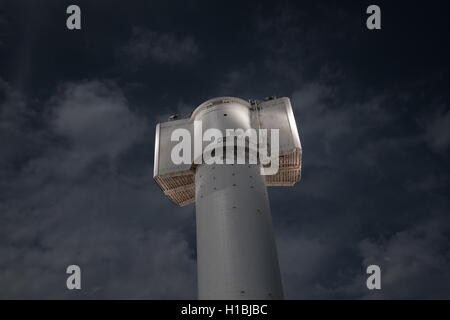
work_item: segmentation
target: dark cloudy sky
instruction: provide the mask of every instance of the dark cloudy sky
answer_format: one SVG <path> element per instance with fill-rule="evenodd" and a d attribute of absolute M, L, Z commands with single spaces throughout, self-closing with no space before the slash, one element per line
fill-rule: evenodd
<path fill-rule="evenodd" d="M 206 99 L 223 95 L 260 99 L 270 95 L 291 97 L 303 147 L 303 180 L 292 188 L 270 188 L 270 198 L 285 294 L 288 299 L 450 298 L 450 230 L 449 177 L 450 123 L 449 86 L 449 7 L 447 1 L 377 1 L 382 10 L 382 30 L 370 31 L 365 27 L 367 7 L 372 1 L 298 1 L 294 2 L 208 1 L 50 1 L 0 0 L 0 298 L 86 299 L 112 298 L 141 299 L 196 298 L 195 206 L 175 207 L 162 193 L 152 178 L 155 125 L 175 112 L 185 116 Z M 376 263 L 382 268 L 382 291 L 367 291 L 365 267 Z M 82 291 L 66 290 L 66 266 L 77 263 L 82 269 Z M 82 11 L 82 31 L 66 30 L 66 8 L 70 4 L 78 4 Z"/>

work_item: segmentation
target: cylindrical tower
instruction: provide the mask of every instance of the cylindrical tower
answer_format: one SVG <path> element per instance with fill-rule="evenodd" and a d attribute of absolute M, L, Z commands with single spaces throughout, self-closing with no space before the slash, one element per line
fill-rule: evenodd
<path fill-rule="evenodd" d="M 226 152 L 223 150 L 224 164 L 209 164 L 203 163 L 197 166 L 195 176 L 195 189 L 197 241 L 198 294 L 200 299 L 282 299 L 283 295 L 275 243 L 273 235 L 270 208 L 264 177 L 260 173 L 260 165 L 236 164 L 236 154 L 231 155 L 233 164 L 226 164 Z M 192 115 L 193 120 L 201 121 L 203 131 L 210 129 L 219 129 L 225 137 L 226 130 L 245 129 L 252 128 L 250 104 L 238 98 L 223 104 L 222 99 L 212 99 L 199 106 Z M 217 143 L 217 148 L 223 149 L 222 143 Z"/>
<path fill-rule="evenodd" d="M 158 124 L 156 129 L 154 178 L 166 195 L 175 203 L 182 206 L 195 202 L 196 208 L 198 287 L 198 299 L 283 299 L 283 293 L 276 247 L 272 227 L 272 220 L 267 190 L 267 186 L 292 186 L 300 179 L 301 159 L 301 147 L 289 98 L 272 99 L 262 102 L 248 102 L 239 98 L 221 97 L 206 101 L 196 108 L 188 119 L 182 119 Z M 279 168 L 269 175 L 261 175 L 261 163 L 245 157 L 245 165 L 238 161 L 235 136 L 240 129 L 241 134 L 248 129 L 276 130 L 279 134 L 279 153 L 276 153 L 276 162 Z M 244 152 L 250 152 L 262 142 L 253 141 Z M 210 162 L 204 160 L 210 156 L 223 160 Z M 213 133 L 207 135 L 207 131 L 219 133 L 220 138 L 216 139 Z M 234 136 L 227 135 L 229 130 L 234 131 Z M 228 152 L 229 145 L 233 146 L 233 152 Z"/>
<path fill-rule="evenodd" d="M 198 291 L 199 299 L 282 299 L 283 295 L 275 243 L 273 236 L 270 209 L 266 187 L 258 165 L 208 165 L 204 164 L 197 168 L 195 177 L 196 185 L 195 195 L 196 199 Z"/>

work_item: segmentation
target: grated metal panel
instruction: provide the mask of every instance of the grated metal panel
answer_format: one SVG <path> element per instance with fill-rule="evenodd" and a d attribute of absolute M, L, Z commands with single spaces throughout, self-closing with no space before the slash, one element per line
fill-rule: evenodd
<path fill-rule="evenodd" d="M 155 180 L 164 192 L 165 195 L 174 203 L 180 206 L 184 206 L 195 202 L 195 169 L 184 171 L 157 176 L 156 175 Z M 279 172 L 275 175 L 269 176 L 265 176 L 265 182 L 267 186 L 293 186 L 301 177 L 301 150 L 296 148 L 291 153 L 282 155 L 279 158 Z"/>
<path fill-rule="evenodd" d="M 292 186 L 300 180 L 301 166 L 301 153 L 300 149 L 294 149 L 294 151 L 288 154 L 282 155 L 279 158 L 279 172 L 275 175 L 271 175 L 265 176 L 266 186 Z"/>

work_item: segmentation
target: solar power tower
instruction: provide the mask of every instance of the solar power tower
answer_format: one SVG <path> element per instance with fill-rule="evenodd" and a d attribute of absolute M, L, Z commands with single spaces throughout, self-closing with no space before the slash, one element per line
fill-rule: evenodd
<path fill-rule="evenodd" d="M 154 170 L 154 178 L 165 194 L 175 205 L 184 206 L 195 202 L 196 210 L 198 293 L 198 299 L 283 299 L 283 293 L 275 242 L 272 229 L 271 214 L 267 190 L 267 186 L 293 186 L 300 178 L 302 149 L 292 108 L 289 98 L 270 98 L 263 101 L 245 100 L 233 97 L 220 97 L 206 101 L 196 108 L 188 118 L 175 120 L 157 124 L 156 128 Z M 227 129 L 250 129 L 267 129 L 268 135 L 278 129 L 279 141 L 279 155 L 275 158 L 271 156 L 270 161 L 279 160 L 279 168 L 277 172 L 270 175 L 262 174 L 261 167 L 266 168 L 271 164 L 263 163 L 258 155 L 257 163 L 250 163 L 249 150 L 260 147 L 258 143 L 252 145 L 248 144 L 245 148 L 247 163 L 237 165 L 236 139 L 225 136 Z M 172 134 L 177 128 L 191 136 L 190 147 L 182 152 L 190 152 L 189 156 L 192 161 L 187 163 L 175 164 L 171 154 L 182 139 L 173 139 Z M 205 141 L 202 135 L 210 128 L 220 130 L 223 134 L 223 139 Z M 224 164 L 208 164 L 204 161 L 206 148 L 211 156 L 216 152 L 222 155 Z M 268 138 L 270 151 L 272 140 Z M 235 152 L 229 154 L 233 147 Z"/>

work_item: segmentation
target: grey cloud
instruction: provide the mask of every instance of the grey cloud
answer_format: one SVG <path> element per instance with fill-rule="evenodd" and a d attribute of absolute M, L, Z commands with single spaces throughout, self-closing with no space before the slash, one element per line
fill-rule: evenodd
<path fill-rule="evenodd" d="M 130 41 L 123 49 L 125 56 L 129 57 L 133 63 L 141 65 L 149 61 L 151 61 L 162 64 L 175 64 L 190 63 L 198 57 L 199 53 L 199 48 L 197 42 L 191 36 L 181 36 L 170 33 L 162 33 L 138 27 L 134 27 Z"/>
<path fill-rule="evenodd" d="M 21 93 L 15 90 L 7 83 L 0 78 L 0 135 L 2 138 L 2 152 L 0 152 L 0 188 L 2 188 L 2 193 L 6 194 L 9 190 L 6 186 L 7 179 L 14 174 L 16 167 L 36 154 L 40 152 L 41 149 L 45 149 L 46 145 L 43 141 L 45 134 L 42 130 L 37 130 L 33 133 L 23 129 L 32 121 L 36 122 L 40 122 L 40 117 L 33 109 L 28 108 Z"/>
<path fill-rule="evenodd" d="M 85 149 L 89 149 L 89 152 L 103 152 L 113 157 L 137 139 L 142 132 L 144 124 L 129 108 L 128 103 L 122 92 L 113 86 L 109 87 L 104 83 L 97 81 L 92 81 L 79 84 L 66 85 L 58 96 L 53 98 L 53 102 L 55 105 L 55 110 L 53 115 L 52 124 L 57 133 L 68 138 L 76 144 L 75 148 Z"/>
<path fill-rule="evenodd" d="M 433 150 L 437 152 L 445 152 L 448 148 L 450 144 L 450 110 L 446 110 L 445 108 L 440 108 L 432 117 L 428 119 L 425 126 L 426 132 L 425 134 L 426 140 L 431 148 Z"/>
<path fill-rule="evenodd" d="M 391 111 L 390 106 L 397 102 L 395 93 L 384 93 L 368 96 L 362 100 L 344 94 L 344 87 L 319 80 L 304 84 L 292 94 L 292 101 L 303 146 L 303 179 L 291 190 L 272 189 L 270 197 L 272 202 L 282 273 L 287 297 L 304 299 L 343 298 L 375 299 L 380 298 L 443 298 L 448 296 L 447 276 L 444 271 L 449 265 L 448 242 L 449 219 L 444 219 L 438 213 L 446 210 L 445 191 L 449 183 L 445 177 L 437 178 L 433 172 L 417 170 L 408 162 L 412 153 L 416 155 L 416 159 L 425 159 L 429 156 L 426 152 L 416 153 L 423 149 L 423 131 L 414 132 L 393 131 L 386 129 L 396 127 L 400 118 L 395 109 Z M 380 265 L 383 271 L 384 286 L 382 292 L 368 291 L 365 285 L 367 277 L 365 267 L 371 263 Z M 421 196 L 424 201 L 416 201 L 416 207 L 410 207 L 410 197 Z M 429 296 L 423 295 L 422 290 L 435 293 Z M 313 204 L 321 200 L 320 210 Z M 369 228 L 372 239 L 366 239 Z"/>
<path fill-rule="evenodd" d="M 303 234 L 296 234 L 284 232 L 278 237 L 277 242 L 285 294 L 289 299 L 311 299 L 323 297 L 321 290 L 321 278 L 324 272 L 329 272 L 325 266 L 332 263 L 334 246 L 319 235 L 314 236 L 310 236 Z"/>
<path fill-rule="evenodd" d="M 67 172 L 71 173 L 78 172 L 77 168 L 82 169 L 97 157 L 106 156 L 113 159 L 125 151 L 144 133 L 145 125 L 143 121 L 129 109 L 128 103 L 122 92 L 112 84 L 108 84 L 97 81 L 93 81 L 76 84 L 70 84 L 62 87 L 59 94 L 51 99 L 53 110 L 49 124 L 56 134 L 67 140 L 73 146 L 68 150 L 64 150 L 64 157 L 68 160 L 61 163 L 61 173 Z M 64 163 L 68 163 L 71 167 L 66 167 Z M 53 156 L 61 156 L 60 153 Z M 48 159 L 39 159 L 44 161 Z"/>
<path fill-rule="evenodd" d="M 108 82 L 86 81 L 63 85 L 60 91 L 41 107 L 49 108 L 45 124 L 40 130 L 47 133 L 39 140 L 30 142 L 44 147 L 49 139 L 53 143 L 27 158 L 1 185 L 8 192 L 1 197 L 0 236 L 0 298 L 184 298 L 195 296 L 195 258 L 192 253 L 191 238 L 183 229 L 191 217 L 189 208 L 164 215 L 172 205 L 163 197 L 151 178 L 152 158 L 135 159 L 131 164 L 122 160 L 137 144 L 148 143 L 149 132 L 153 130 L 133 112 L 119 87 Z M 71 292 L 65 288 L 65 268 L 71 264 L 79 264 L 82 269 L 82 291 Z M 8 126 L 26 135 L 29 130 L 26 122 L 11 119 Z M 14 109 L 13 104 L 28 108 L 27 100 L 19 98 L 6 100 L 3 110 Z M 21 146 L 15 146 L 15 154 L 21 154 Z"/>
<path fill-rule="evenodd" d="M 342 98 L 342 86 L 325 84 L 319 81 L 304 84 L 301 88 L 292 94 L 292 101 L 297 120 L 302 141 L 309 145 L 309 156 L 314 162 L 314 166 L 324 166 L 332 168 L 340 164 L 333 155 L 340 153 L 339 148 L 343 145 L 356 145 L 381 126 L 386 126 L 394 121 L 394 116 L 386 110 L 383 104 L 387 98 L 381 95 L 367 97 L 366 101 L 360 102 L 347 98 Z M 351 155 L 360 156 L 359 147 L 349 151 Z M 366 159 L 369 165 L 370 159 Z"/>
<path fill-rule="evenodd" d="M 450 252 L 445 245 L 448 241 L 448 234 L 450 225 L 448 219 L 444 219 L 445 223 L 436 220 L 426 221 L 412 228 L 398 232 L 387 239 L 371 240 L 367 239 L 359 243 L 364 265 L 379 264 L 382 270 L 382 289 L 377 298 L 392 299 L 415 299 L 424 298 L 420 291 L 424 290 L 428 292 L 426 299 L 439 298 L 450 298 L 447 285 L 450 281 L 450 276 L 447 272 L 450 268 Z M 367 293 L 365 297 L 371 297 Z"/>

